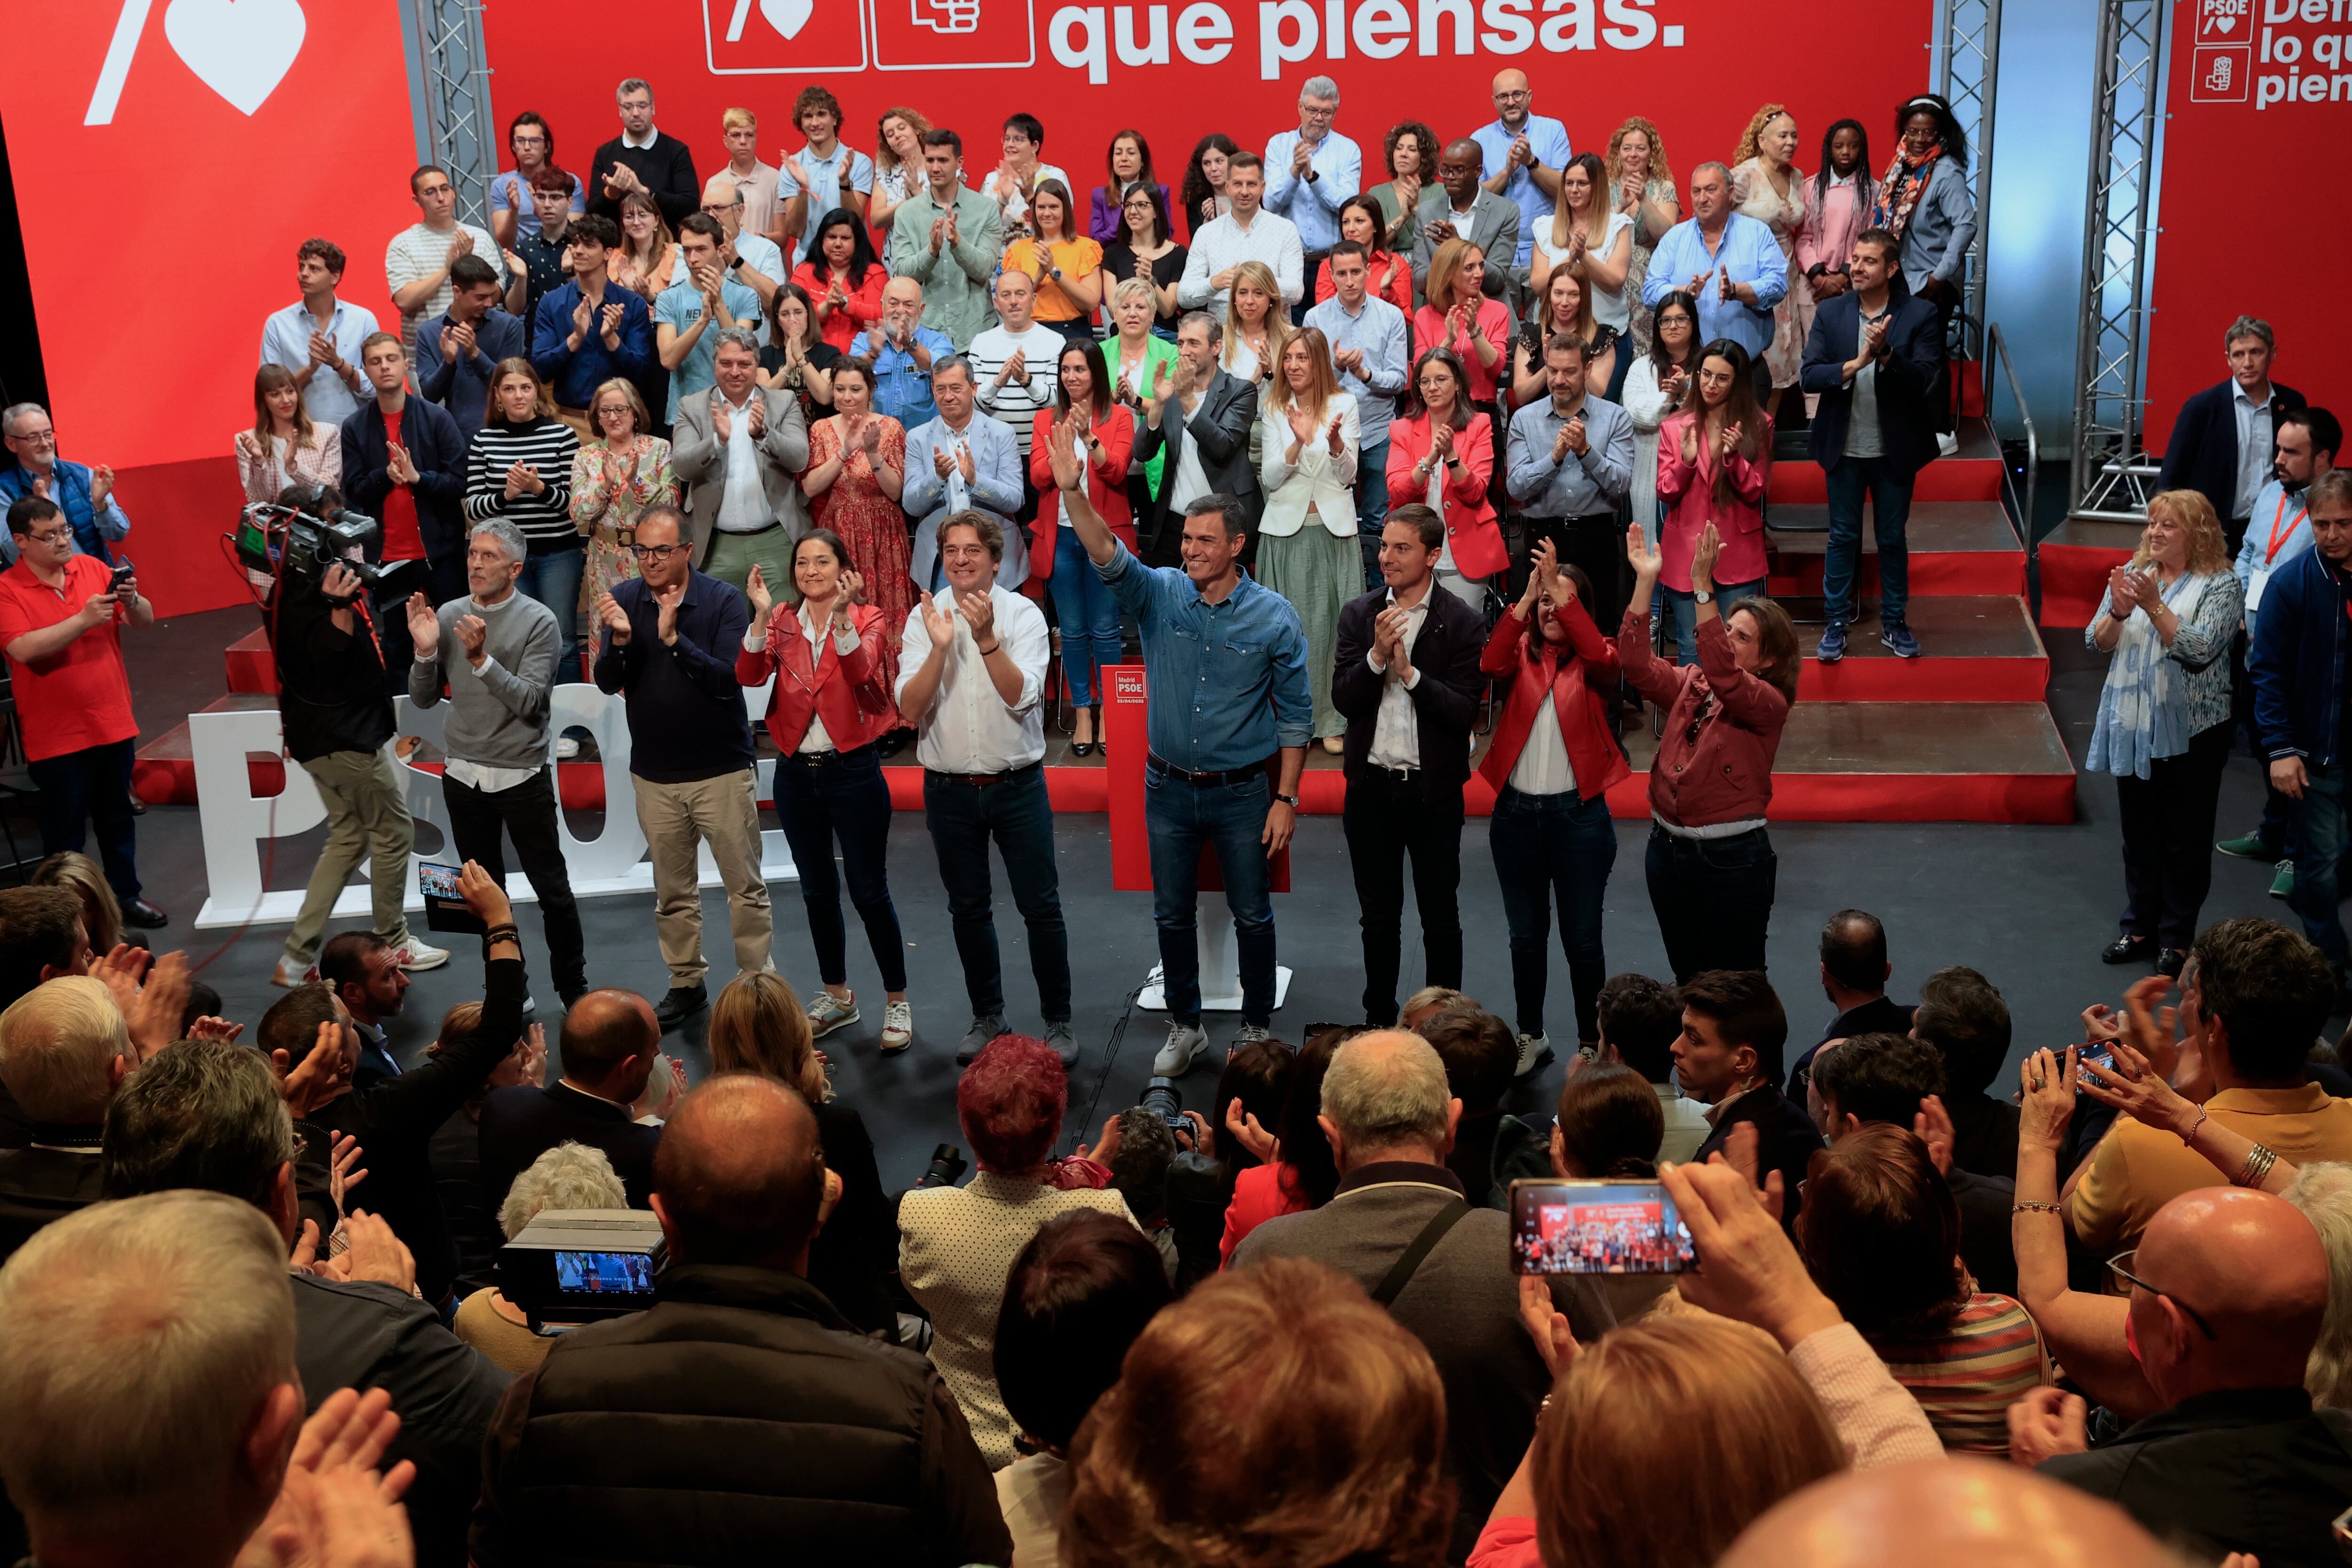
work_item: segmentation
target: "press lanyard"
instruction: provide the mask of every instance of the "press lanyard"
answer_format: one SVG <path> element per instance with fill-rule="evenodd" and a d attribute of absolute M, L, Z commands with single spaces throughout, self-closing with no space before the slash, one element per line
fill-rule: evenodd
<path fill-rule="evenodd" d="M 2299 512 L 2294 520 L 2287 522 L 2284 534 L 2280 531 L 2280 522 L 2284 517 L 2285 496 L 2283 491 L 2271 527 L 2265 557 L 2265 566 L 2273 565 L 2285 537 L 2290 537 L 2294 530 L 2307 515 L 2307 507 Z"/>

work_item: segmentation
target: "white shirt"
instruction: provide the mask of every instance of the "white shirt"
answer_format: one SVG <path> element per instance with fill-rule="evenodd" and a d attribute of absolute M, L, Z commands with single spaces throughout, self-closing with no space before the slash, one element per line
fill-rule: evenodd
<path fill-rule="evenodd" d="M 1420 768 L 1416 716 L 1410 693 L 1419 686 L 1423 674 L 1416 666 L 1408 680 L 1386 680 L 1367 760 L 1379 768 Z M 1436 589 L 1433 582 L 1426 585 L 1421 601 L 1408 609 L 1403 645 L 1409 658 L 1429 614 L 1430 595 Z M 1376 673 L 1386 676 L 1389 668 L 1381 661 L 1376 646 L 1366 653 L 1367 665 Z M 1388 592 L 1384 608 L 1397 604 L 1393 588 Z"/>
<path fill-rule="evenodd" d="M 1180 444 L 1175 481 L 1171 499 L 1171 510 L 1180 515 L 1186 505 L 1211 491 L 1201 460 L 1198 443 L 1191 438 L 1189 431 Z M 1197 409 L 1198 398 L 1192 410 L 1184 409 L 1181 398 L 1173 398 L 1162 408 L 1162 421 L 1188 419 Z"/>
<path fill-rule="evenodd" d="M 813 705 L 808 728 L 794 754 L 807 755 L 837 750 Z M 826 618 L 811 617 L 803 612 L 801 616 L 801 629 L 810 645 L 813 670 L 822 659 L 821 639 Z M 835 649 L 838 657 L 845 658 L 858 650 L 859 638 L 853 629 L 845 627 L 835 633 Z M 757 654 L 764 648 L 765 627 L 763 623 L 746 632 L 742 644 L 747 650 Z M 779 672 L 778 679 L 788 679 L 792 677 Z"/>
<path fill-rule="evenodd" d="M 1594 321 L 1624 333 L 1630 325 L 1632 302 L 1623 285 L 1613 294 L 1587 284 L 1591 288 Z M 1633 214 L 1612 212 L 1608 221 L 1602 240 L 1597 247 L 1588 247 L 1588 255 L 1605 260 L 1615 249 L 1619 234 L 1633 226 Z M 1537 227 L 1533 245 L 1555 268 L 1566 260 L 1570 250 L 1552 245 L 1553 215 L 1545 215 Z"/>
<path fill-rule="evenodd" d="M 643 150 L 652 147 L 658 139 L 658 128 L 649 128 L 641 141 L 625 129 L 620 140 L 625 146 L 632 150 Z"/>
<path fill-rule="evenodd" d="M 1213 306 L 1222 313 L 1230 290 L 1212 289 L 1211 280 L 1215 275 L 1247 260 L 1263 262 L 1274 271 L 1285 304 L 1296 304 L 1304 297 L 1303 248 L 1298 228 L 1287 219 L 1261 208 L 1244 229 L 1234 215 L 1217 217 L 1197 228 L 1178 288 L 1179 303 L 1190 310 Z"/>
<path fill-rule="evenodd" d="M 1576 781 L 1556 711 L 1553 695 L 1548 691 L 1534 717 L 1529 734 L 1507 782 L 1510 786 L 1525 795 L 1554 795 L 1576 789 Z M 1541 636 L 1539 628 L 1530 634 Z"/>
<path fill-rule="evenodd" d="M 994 774 L 1023 768 L 1042 761 L 1045 753 L 1042 699 L 1051 641 L 1042 610 L 1026 596 L 992 584 L 989 596 L 994 610 L 992 635 L 1022 672 L 1017 700 L 1008 705 L 995 686 L 969 623 L 957 612 L 957 592 L 950 584 L 931 595 L 931 602 L 950 618 L 954 633 L 933 702 L 927 713 L 905 713 L 918 727 L 917 758 L 926 770 L 954 774 Z M 930 634 L 919 604 L 908 615 L 903 634 L 896 697 L 903 703 L 906 689 L 932 651 Z"/>
<path fill-rule="evenodd" d="M 741 405 L 727 404 L 722 392 L 719 401 L 728 408 L 730 425 L 727 448 L 727 468 L 720 504 L 715 521 L 720 532 L 747 533 L 761 531 L 776 521 L 770 512 L 759 468 L 758 442 L 751 434 L 750 402 L 760 394 L 753 386 Z"/>
<path fill-rule="evenodd" d="M 2231 510 L 2224 521 L 2251 517 L 2254 499 L 2273 475 L 2274 431 L 2270 402 L 2273 390 L 2266 385 L 2262 402 L 2253 400 L 2242 384 L 2232 380 L 2233 406 L 2238 437 L 2238 458 Z"/>
<path fill-rule="evenodd" d="M 1018 183 L 1008 179 L 1000 183 L 998 171 L 992 171 L 979 186 L 980 194 L 998 205 L 1002 216 L 1003 238 L 1008 245 L 1027 233 L 1028 201 L 1021 195 Z M 1047 179 L 1056 180 L 1071 193 L 1074 205 L 1078 188 L 1063 170 L 1054 165 L 1040 163 L 1036 165 L 1030 184 L 1032 190 Z M 1067 214 L 1065 222 L 1080 221 Z"/>
<path fill-rule="evenodd" d="M 297 373 L 310 365 L 310 341 L 318 325 L 306 304 L 299 300 L 266 319 L 261 337 L 259 363 L 278 365 Z M 360 397 L 331 367 L 321 365 L 311 377 L 302 394 L 304 407 L 315 424 L 336 426 L 360 407 Z M 326 331 L 338 355 L 355 367 L 361 363 L 361 344 L 378 330 L 376 319 L 367 309 L 337 300 Z"/>
<path fill-rule="evenodd" d="M 738 257 L 751 268 L 775 284 L 790 282 L 791 274 L 779 247 L 772 241 L 753 231 L 747 226 L 740 231 L 733 244 Z M 753 330 L 758 341 L 764 346 L 771 341 L 765 311 L 757 320 L 747 324 Z"/>

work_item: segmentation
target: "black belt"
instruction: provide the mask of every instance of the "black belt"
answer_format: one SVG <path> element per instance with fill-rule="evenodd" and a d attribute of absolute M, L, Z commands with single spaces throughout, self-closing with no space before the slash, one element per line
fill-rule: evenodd
<path fill-rule="evenodd" d="M 831 749 L 815 752 L 794 752 L 782 759 L 812 769 L 827 767 L 862 755 L 870 749 L 872 742 L 847 750 Z"/>
<path fill-rule="evenodd" d="M 773 521 L 763 526 L 749 531 L 729 530 L 719 527 L 714 520 L 712 527 L 714 536 L 730 538 L 746 538 L 759 536 L 784 526 L 781 521 Z"/>
<path fill-rule="evenodd" d="M 1368 763 L 1364 765 L 1372 773 L 1383 776 L 1398 784 L 1409 784 L 1421 778 L 1426 770 L 1417 767 L 1390 766 Z"/>
<path fill-rule="evenodd" d="M 1524 515 L 1519 519 L 1523 525 L 1544 526 L 1564 526 L 1581 523 L 1616 523 L 1616 514 L 1612 511 L 1567 517 L 1543 517 Z"/>
<path fill-rule="evenodd" d="M 1018 779 L 1036 771 L 1042 766 L 1042 760 L 1020 767 L 995 773 L 953 773 L 925 768 L 926 778 L 946 784 L 982 787 Z"/>
<path fill-rule="evenodd" d="M 1209 787 L 1264 778 L 1264 770 L 1259 766 L 1217 772 L 1194 772 L 1177 767 L 1152 754 L 1148 757 L 1148 766 L 1197 787 Z"/>

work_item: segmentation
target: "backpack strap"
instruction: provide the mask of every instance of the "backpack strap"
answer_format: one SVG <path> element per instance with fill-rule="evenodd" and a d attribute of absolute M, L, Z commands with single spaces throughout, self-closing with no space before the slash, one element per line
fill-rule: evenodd
<path fill-rule="evenodd" d="M 1402 1252 L 1381 1283 L 1371 1293 L 1371 1300 L 1384 1309 L 1391 1307 L 1427 1257 L 1452 1228 L 1472 1211 L 1460 1196 L 1454 1196 L 1433 1216 Z"/>

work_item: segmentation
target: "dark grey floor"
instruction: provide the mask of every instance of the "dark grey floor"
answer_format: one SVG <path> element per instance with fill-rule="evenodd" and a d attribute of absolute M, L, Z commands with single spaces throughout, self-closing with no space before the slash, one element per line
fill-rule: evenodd
<path fill-rule="evenodd" d="M 2114 1001 L 2136 972 L 2104 968 L 2096 953 L 2113 936 L 2122 898 L 2113 781 L 2084 779 L 2078 822 L 2066 827 L 1874 824 L 1775 826 L 1780 876 L 1770 953 L 1797 1047 L 1815 1040 L 1832 1013 L 1820 990 L 1813 945 L 1824 918 L 1848 905 L 1877 912 L 1890 931 L 1894 994 L 1906 1001 L 1931 969 L 1959 963 L 1983 970 L 2011 1000 L 2020 1049 L 2080 1038 L 2076 1015 L 2089 1002 Z M 890 862 L 909 964 L 919 1042 L 899 1060 L 878 1059 L 880 983 L 862 935 L 852 927 L 850 968 L 866 1018 L 826 1041 L 840 1092 L 865 1111 L 889 1181 L 912 1181 L 935 1142 L 956 1141 L 951 1052 L 969 1016 L 930 847 L 919 817 L 902 813 L 894 823 Z M 1135 1012 L 1111 1050 L 1129 998 L 1156 957 L 1149 895 L 1110 890 L 1107 817 L 1073 815 L 1059 823 L 1059 855 L 1085 1059 L 1074 1080 L 1071 1134 L 1134 1100 L 1165 1026 L 1164 1016 Z M 1282 960 L 1297 973 L 1276 1033 L 1295 1039 L 1307 1021 L 1354 1017 L 1361 985 L 1352 887 L 1337 818 L 1303 820 L 1293 858 L 1294 891 L 1276 900 Z M 197 934 L 184 923 L 205 896 L 204 864 L 194 807 L 153 806 L 141 825 L 142 865 L 150 896 L 177 918 L 157 946 L 186 945 L 237 1017 L 254 1020 L 277 994 L 267 983 L 284 928 Z M 182 617 L 126 637 L 143 733 L 154 736 L 221 691 L 219 647 L 255 623 L 247 612 Z M 1469 935 L 1465 987 L 1507 1015 L 1511 994 L 1502 914 L 1482 821 L 1466 829 L 1462 905 Z M 657 994 L 667 981 L 649 931 L 649 896 L 585 902 L 593 979 Z M 1621 852 L 1607 897 L 1610 967 L 1666 973 L 1640 872 L 1643 824 L 1620 824 Z M 2053 635 L 2053 703 L 2070 748 L 2080 758 L 2105 667 L 2084 652 L 2079 633 Z M 479 967 L 463 949 L 447 967 L 418 977 L 394 1037 L 405 1054 L 422 1047 L 444 1008 L 475 996 Z M 2285 912 L 2265 896 L 2270 868 L 2217 858 L 2206 918 Z M 813 952 L 793 888 L 781 888 L 775 964 L 799 988 L 816 984 Z M 1035 1027 L 1034 998 L 1018 919 L 1001 920 L 1014 1026 Z M 2261 803 L 2254 763 L 2233 758 L 2221 798 L 2224 832 L 2251 826 Z M 270 885 L 299 887 L 317 847 L 317 835 L 281 845 Z M 1553 958 L 1553 1037 L 1574 1036 L 1564 962 Z M 697 1077 L 708 1068 L 698 1021 L 672 1044 Z M 1547 1108 L 1558 1083 L 1557 1068 L 1525 1093 L 1525 1104 Z M 541 953 L 535 909 L 519 912 L 530 952 Z M 724 933 L 724 899 L 707 897 L 708 929 Z M 1205 1068 L 1184 1081 L 1187 1093 L 1205 1099 L 1213 1080 Z M 1419 943 L 1407 931 L 1407 984 L 1418 980 Z M 724 936 L 709 948 L 723 967 Z"/>

